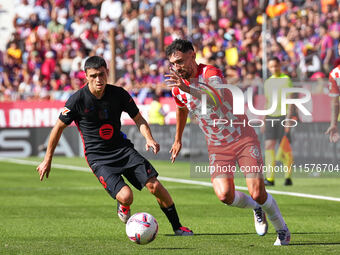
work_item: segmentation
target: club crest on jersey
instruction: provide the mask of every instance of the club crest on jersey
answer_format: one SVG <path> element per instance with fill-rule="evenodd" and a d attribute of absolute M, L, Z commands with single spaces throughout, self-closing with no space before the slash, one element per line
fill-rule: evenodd
<path fill-rule="evenodd" d="M 260 153 L 258 147 L 254 145 L 252 145 L 249 150 L 250 154 L 254 159 L 258 159 L 260 157 Z"/>
<path fill-rule="evenodd" d="M 66 107 L 64 107 L 61 113 L 62 113 L 63 116 L 66 116 L 70 111 L 71 110 Z"/>

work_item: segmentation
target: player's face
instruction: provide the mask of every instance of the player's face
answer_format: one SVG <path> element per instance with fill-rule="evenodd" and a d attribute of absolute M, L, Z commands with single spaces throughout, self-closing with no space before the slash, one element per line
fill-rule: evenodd
<path fill-rule="evenodd" d="M 97 96 L 101 96 L 103 93 L 107 83 L 107 69 L 104 67 L 102 67 L 98 69 L 92 69 L 94 68 L 87 69 L 86 73 L 86 77 L 87 79 L 89 88 L 91 92 L 92 93 Z"/>
<path fill-rule="evenodd" d="M 177 51 L 170 56 L 169 59 L 171 65 L 174 70 L 177 71 L 181 78 L 186 79 L 193 78 L 195 65 L 195 54 L 193 51 L 189 50 L 188 52 L 184 53 Z"/>
<path fill-rule="evenodd" d="M 281 68 L 280 63 L 279 63 L 275 60 L 271 60 L 270 62 L 269 60 L 268 67 L 268 68 L 272 75 L 279 76 L 281 73 Z"/>

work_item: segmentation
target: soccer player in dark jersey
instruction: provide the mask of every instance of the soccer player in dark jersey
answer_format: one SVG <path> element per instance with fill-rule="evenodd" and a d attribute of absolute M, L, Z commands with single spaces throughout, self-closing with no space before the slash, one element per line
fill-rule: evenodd
<path fill-rule="evenodd" d="M 145 186 L 156 197 L 157 201 L 171 224 L 176 235 L 185 236 L 194 235 L 191 230 L 181 225 L 174 203 L 169 193 L 157 179 L 158 174 L 151 164 L 135 150 L 133 145 L 120 130 L 121 126 L 120 118 L 123 111 L 127 112 L 136 124 L 139 130 L 146 140 L 146 150 L 152 149 L 155 154 L 159 151 L 159 145 L 152 136 L 150 129 L 131 96 L 122 88 L 107 84 L 107 78 L 108 74 L 106 62 L 102 57 L 94 56 L 87 59 L 84 67 L 88 83 L 69 98 L 54 127 L 51 132 L 45 157 L 43 161 L 37 168 L 41 181 L 49 176 L 53 154 L 62 133 L 65 128 L 74 121 L 80 133 L 84 145 L 85 157 L 91 169 L 105 189 L 118 202 L 117 211 L 119 217 L 125 224 L 130 216 L 130 206 L 133 201 L 133 194 L 131 188 L 123 181 L 122 175 L 136 188 L 140 190 Z"/>
<path fill-rule="evenodd" d="M 217 171 L 211 171 L 211 180 L 215 192 L 220 201 L 228 205 L 240 208 L 253 208 L 256 232 L 263 237 L 267 232 L 268 227 L 265 212 L 277 231 L 277 238 L 274 245 L 288 245 L 290 241 L 290 233 L 274 198 L 266 192 L 262 172 L 262 158 L 258 138 L 253 128 L 248 125 L 243 126 L 239 123 L 249 123 L 246 114 L 234 115 L 232 107 L 234 98 L 228 89 L 218 92 L 216 88 L 224 84 L 224 79 L 221 71 L 212 65 L 196 64 L 196 55 L 192 43 L 186 40 L 177 39 L 165 50 L 173 71 L 167 76 L 167 84 L 171 89 L 177 105 L 176 115 L 177 123 L 175 140 L 170 151 L 172 162 L 174 162 L 182 146 L 181 140 L 189 111 L 195 117 L 206 138 L 209 156 L 210 169 L 216 169 Z M 250 196 L 242 192 L 235 190 L 233 170 L 218 171 L 218 168 L 232 169 L 236 168 L 236 162 L 241 169 L 255 169 L 255 172 L 245 171 L 247 185 Z M 214 93 L 208 93 L 206 87 L 214 92 L 219 93 L 213 101 L 217 102 L 222 96 L 223 102 L 217 105 L 207 100 L 206 113 L 202 113 L 202 106 L 201 97 L 203 92 L 207 98 Z M 229 124 L 215 125 L 215 121 L 220 119 L 227 120 Z M 196 84 L 206 84 L 203 90 Z M 231 120 L 240 124 L 230 125 Z"/>

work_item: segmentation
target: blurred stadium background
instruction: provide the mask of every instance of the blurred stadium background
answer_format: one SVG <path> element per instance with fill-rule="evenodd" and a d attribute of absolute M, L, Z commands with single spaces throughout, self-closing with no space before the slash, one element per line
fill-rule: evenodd
<path fill-rule="evenodd" d="M 198 62 L 215 65 L 223 71 L 228 83 L 238 86 L 245 92 L 250 86 L 255 92 L 254 98 L 255 106 L 260 108 L 264 105 L 263 82 L 269 75 L 266 64 L 268 58 L 275 56 L 283 62 L 283 71 L 292 77 L 295 86 L 306 88 L 312 92 L 312 100 L 305 106 L 312 112 L 312 116 L 299 115 L 300 123 L 293 131 L 293 149 L 296 163 L 337 163 L 340 158 L 340 144 L 330 144 L 324 133 L 330 120 L 330 101 L 328 95 L 328 72 L 340 62 L 337 50 L 340 29 L 339 12 L 339 1 L 333 0 L 312 1 L 308 0 L 272 1 L 252 0 L 202 0 L 198 1 L 182 0 L 171 1 L 165 0 L 121 1 L 103 0 L 0 0 L 1 36 L 0 53 L 0 156 L 11 156 L 24 157 L 41 155 L 50 129 L 53 125 L 65 100 L 85 83 L 82 66 L 87 56 L 94 55 L 104 56 L 110 68 L 110 78 L 111 82 L 126 89 L 136 100 L 145 118 L 149 117 L 152 97 L 159 96 L 165 116 L 158 125 L 152 127 L 161 145 L 160 159 L 167 158 L 174 132 L 175 116 L 175 106 L 170 92 L 164 84 L 164 74 L 168 72 L 168 63 L 164 54 L 164 48 L 176 38 L 190 38 L 196 47 Z M 70 127 L 63 138 L 57 153 L 66 156 L 82 156 L 82 148 L 74 127 Z M 195 144 L 190 135 L 197 130 L 185 129 L 183 157 L 195 152 L 192 148 L 199 147 L 198 154 L 205 152 L 205 146 Z M 128 116 L 123 115 L 124 129 L 139 149 L 143 148 L 141 138 L 135 133 Z"/>
<path fill-rule="evenodd" d="M 205 141 L 193 122 L 185 130 L 180 160 L 175 164 L 169 164 L 169 152 L 175 132 L 175 103 L 163 82 L 169 66 L 163 51 L 175 38 L 190 38 L 196 47 L 198 62 L 216 65 L 223 71 L 228 83 L 238 86 L 244 91 L 251 87 L 256 92 L 253 99 L 256 109 L 264 106 L 263 82 L 269 75 L 265 61 L 274 55 L 283 62 L 283 71 L 292 77 L 294 86 L 308 89 L 312 94 L 312 100 L 305 104 L 313 116 L 299 115 L 299 125 L 292 130 L 295 164 L 307 165 L 319 163 L 338 165 L 340 161 L 340 143 L 330 144 L 325 133 L 330 120 L 330 102 L 328 94 L 328 72 L 340 62 L 337 50 L 340 29 L 339 12 L 339 0 L 291 0 L 287 1 L 239 0 L 145 0 L 141 1 L 83 0 L 0 0 L 0 243 L 0 254 L 248 254 L 339 254 L 339 206 L 340 196 L 338 172 L 331 175 L 319 173 L 293 174 L 293 186 L 286 187 L 279 181 L 269 190 L 275 197 L 292 232 L 292 241 L 290 247 L 272 247 L 276 235 L 271 225 L 265 238 L 259 237 L 254 232 L 251 212 L 226 207 L 217 201 L 206 175 L 195 181 L 189 170 L 192 156 L 206 156 Z M 134 192 L 133 212 L 147 211 L 156 217 L 160 225 L 159 234 L 156 241 L 147 246 L 137 246 L 128 241 L 124 233 L 124 225 L 118 221 L 113 202 L 89 171 L 83 156 L 83 147 L 75 125 L 65 130 L 57 148 L 51 178 L 41 184 L 35 169 L 44 153 L 49 133 L 68 97 L 85 83 L 82 67 L 86 57 L 91 55 L 103 55 L 110 68 L 110 81 L 126 89 L 135 99 L 144 117 L 149 120 L 153 99 L 159 97 L 165 117 L 151 126 L 155 138 L 161 144 L 161 151 L 156 157 L 149 153 L 145 153 L 160 173 L 163 182 L 174 198 L 183 223 L 192 228 L 196 234 L 193 238 L 183 239 L 170 236 L 172 230 L 148 191 Z M 123 130 L 134 143 L 137 150 L 144 152 L 144 140 L 127 115 L 122 115 Z M 235 178 L 237 189 L 245 190 L 244 178 Z"/>

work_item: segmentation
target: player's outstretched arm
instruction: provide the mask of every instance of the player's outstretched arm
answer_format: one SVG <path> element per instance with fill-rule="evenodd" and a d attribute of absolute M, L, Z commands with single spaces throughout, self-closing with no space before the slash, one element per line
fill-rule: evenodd
<path fill-rule="evenodd" d="M 171 88 L 177 87 L 183 91 L 190 94 L 194 97 L 200 99 L 204 93 L 207 97 L 206 96 L 207 102 L 207 104 L 211 106 L 215 106 L 218 101 L 219 101 L 217 97 L 212 93 L 205 89 L 201 89 L 191 86 L 192 85 L 187 86 L 177 72 L 177 71 L 171 68 L 171 70 L 170 68 L 171 73 L 164 76 L 167 78 L 166 82 L 168 87 Z M 219 93 L 218 91 L 215 92 Z"/>
<path fill-rule="evenodd" d="M 171 153 L 171 158 L 170 158 L 172 163 L 174 162 L 177 156 L 181 149 L 182 145 L 182 135 L 186 124 L 188 113 L 188 109 L 185 107 L 182 108 L 178 107 L 177 106 L 176 113 L 176 121 L 177 119 L 176 126 L 176 131 L 175 140 L 173 144 L 171 149 L 170 149 L 169 153 Z"/>
<path fill-rule="evenodd" d="M 68 126 L 64 123 L 59 119 L 58 118 L 57 122 L 51 131 L 45 156 L 43 162 L 35 169 L 39 172 L 41 182 L 46 174 L 46 179 L 47 177 L 48 179 L 51 168 L 51 164 L 54 151 L 58 143 L 60 138 L 63 131 L 63 130 Z"/>
<path fill-rule="evenodd" d="M 148 124 L 141 114 L 139 112 L 133 119 L 136 125 L 143 136 L 145 137 L 146 141 L 146 149 L 148 152 L 149 148 L 150 147 L 151 147 L 155 155 L 156 154 L 159 152 L 160 148 L 159 144 L 155 141 L 152 135 L 151 130 Z"/>
<path fill-rule="evenodd" d="M 339 133 L 337 124 L 339 112 L 339 97 L 333 97 L 331 100 L 332 111 L 331 114 L 331 121 L 330 125 L 325 134 L 329 135 L 329 138 L 330 142 L 336 142 L 340 139 L 340 135 Z"/>

